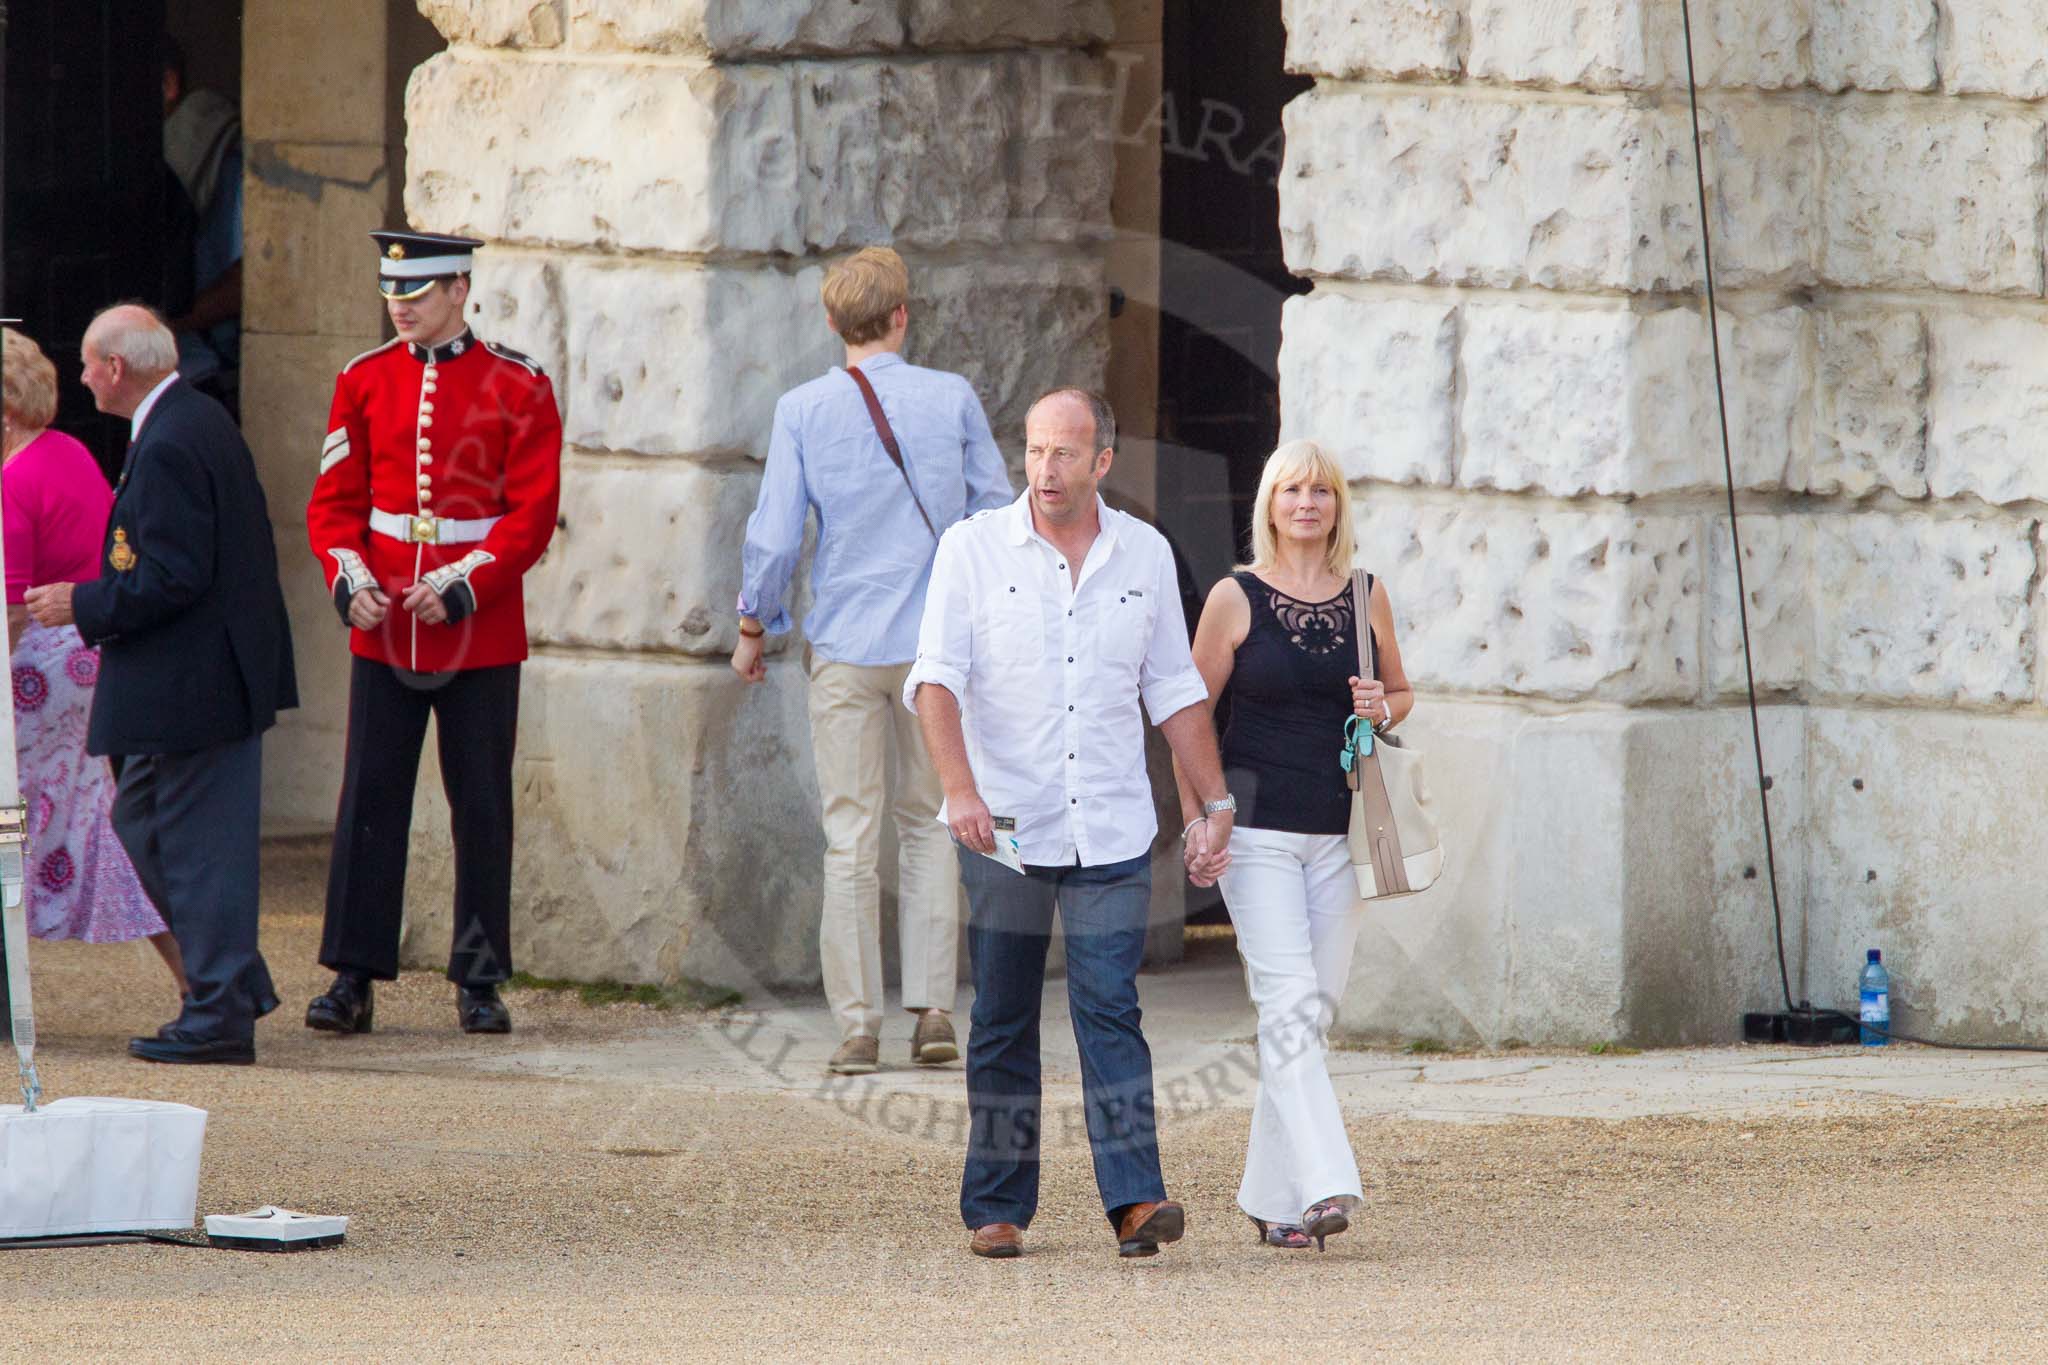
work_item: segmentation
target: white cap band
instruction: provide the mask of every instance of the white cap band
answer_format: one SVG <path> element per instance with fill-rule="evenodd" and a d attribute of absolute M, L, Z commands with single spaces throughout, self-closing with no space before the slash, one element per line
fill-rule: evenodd
<path fill-rule="evenodd" d="M 472 270 L 473 255 L 468 252 L 453 254 L 385 259 L 379 261 L 379 273 L 382 278 L 405 279 L 419 279 L 466 273 Z"/>

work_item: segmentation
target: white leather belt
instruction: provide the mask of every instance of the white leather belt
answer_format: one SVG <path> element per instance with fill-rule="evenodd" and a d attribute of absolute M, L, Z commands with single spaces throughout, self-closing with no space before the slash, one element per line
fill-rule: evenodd
<path fill-rule="evenodd" d="M 501 518 L 459 519 L 395 513 L 373 508 L 368 519 L 371 530 L 403 542 L 447 545 L 481 542 Z"/>

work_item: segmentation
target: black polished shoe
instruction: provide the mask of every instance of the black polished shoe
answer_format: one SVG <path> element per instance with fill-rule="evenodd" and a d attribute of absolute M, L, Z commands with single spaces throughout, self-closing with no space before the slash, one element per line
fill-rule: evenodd
<path fill-rule="evenodd" d="M 127 1046 L 130 1055 L 149 1062 L 173 1064 L 252 1065 L 256 1059 L 252 1040 L 201 1038 L 167 1026 L 157 1036 L 132 1038 Z"/>
<path fill-rule="evenodd" d="M 305 1027 L 321 1031 L 341 1033 L 367 1033 L 372 1030 L 374 1013 L 373 987 L 370 979 L 347 972 L 337 974 L 329 989 L 310 1003 L 305 1016 Z"/>
<path fill-rule="evenodd" d="M 496 984 L 474 987 L 460 987 L 458 994 L 458 1020 L 464 1033 L 502 1034 L 511 1032 L 510 1012 L 500 998 Z"/>

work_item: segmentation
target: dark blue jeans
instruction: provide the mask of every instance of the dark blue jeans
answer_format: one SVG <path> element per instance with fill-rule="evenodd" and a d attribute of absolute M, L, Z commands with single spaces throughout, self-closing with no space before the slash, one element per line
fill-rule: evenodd
<path fill-rule="evenodd" d="M 1150 895 L 1149 860 L 1145 857 L 1098 867 L 1027 867 L 1023 876 L 962 848 L 957 851 L 970 904 L 968 935 L 975 989 L 966 1063 L 971 1123 L 961 1196 L 962 1219 L 970 1229 L 997 1222 L 1028 1226 L 1037 1208 L 1041 1144 L 1048 1134 L 1041 1113 L 1040 1008 L 1055 907 L 1065 936 L 1069 1005 L 1083 1069 L 1085 1126 L 1102 1203 L 1107 1213 L 1165 1196 L 1158 1154 L 1150 1053 L 1142 1034 L 1135 977 L 1142 960 Z M 1074 1125 L 1066 1114 L 1049 1135 L 1057 1143 Z"/>

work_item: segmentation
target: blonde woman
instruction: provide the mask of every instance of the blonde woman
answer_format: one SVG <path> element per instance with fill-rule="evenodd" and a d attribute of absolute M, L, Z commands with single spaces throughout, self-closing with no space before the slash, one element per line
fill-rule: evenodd
<path fill-rule="evenodd" d="M 1251 563 L 1214 586 L 1200 618 L 1193 651 L 1213 702 L 1229 687 L 1231 711 L 1221 745 L 1228 786 L 1241 803 L 1221 884 L 1258 1014 L 1260 1079 L 1239 1203 L 1267 1245 L 1300 1249 L 1345 1230 L 1363 1191 L 1325 1061 L 1325 1036 L 1345 988 L 1361 912 L 1346 845 L 1350 797 L 1339 761 L 1346 720 L 1355 714 L 1385 728 L 1407 717 L 1414 703 L 1394 634 L 1392 610 L 1384 582 L 1374 580 L 1370 610 L 1381 679 L 1357 677 L 1357 627 L 1350 578 L 1354 549 L 1349 493 L 1337 462 L 1313 442 L 1296 440 L 1275 451 L 1264 467 L 1253 510 Z M 1198 821 L 1201 802 L 1181 783 L 1183 819 Z M 1202 859 L 1190 857 L 1197 884 L 1204 882 Z"/>

